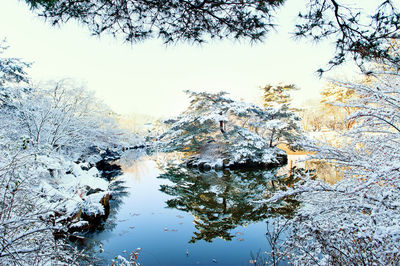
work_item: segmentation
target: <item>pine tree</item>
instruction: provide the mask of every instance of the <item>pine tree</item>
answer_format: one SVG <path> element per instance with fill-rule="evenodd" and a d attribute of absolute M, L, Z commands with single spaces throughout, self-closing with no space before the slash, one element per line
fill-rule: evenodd
<path fill-rule="evenodd" d="M 279 165 L 286 162 L 285 152 L 275 147 L 282 142 L 290 144 L 296 143 L 302 138 L 300 130 L 297 124 L 299 118 L 287 108 L 263 108 L 253 104 L 233 100 L 227 97 L 225 92 L 215 93 L 197 92 L 185 91 L 191 99 L 190 107 L 177 118 L 167 121 L 172 126 L 161 137 L 169 151 L 174 150 L 196 155 L 193 164 L 197 165 L 203 162 L 214 167 L 234 167 L 240 165 Z"/>
<path fill-rule="evenodd" d="M 227 38 L 257 41 L 263 40 L 267 32 L 275 27 L 274 16 L 278 14 L 276 10 L 284 4 L 286 0 L 256 0 L 230 1 L 209 0 L 181 1 L 173 0 L 163 1 L 159 0 L 139 1 L 120 0 L 116 1 L 90 0 L 81 1 L 75 0 L 25 0 L 35 12 L 47 19 L 54 25 L 73 19 L 89 27 L 92 34 L 100 35 L 106 32 L 119 37 L 128 42 L 136 42 L 151 38 L 161 38 L 167 43 L 173 43 L 179 41 L 187 41 L 197 43 L 202 43 L 210 39 L 220 39 Z M 306 5 L 300 6 L 294 33 L 297 38 L 308 38 L 317 42 L 323 39 L 333 39 L 336 43 L 336 51 L 329 63 L 328 69 L 341 64 L 350 56 L 362 67 L 365 61 L 376 60 L 382 60 L 399 65 L 400 59 L 398 55 L 390 54 L 391 40 L 400 38 L 400 17 L 398 1 L 388 0 L 375 1 L 374 6 L 370 11 L 354 4 L 336 0 L 308 0 Z M 322 74 L 327 69 L 321 69 L 318 71 Z"/>

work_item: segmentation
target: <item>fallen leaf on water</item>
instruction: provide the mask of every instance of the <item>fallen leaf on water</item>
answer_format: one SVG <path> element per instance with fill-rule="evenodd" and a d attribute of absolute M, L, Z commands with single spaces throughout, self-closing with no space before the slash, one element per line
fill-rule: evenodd
<path fill-rule="evenodd" d="M 242 238 L 239 238 L 236 240 L 240 241 L 244 241 L 246 239 Z"/>

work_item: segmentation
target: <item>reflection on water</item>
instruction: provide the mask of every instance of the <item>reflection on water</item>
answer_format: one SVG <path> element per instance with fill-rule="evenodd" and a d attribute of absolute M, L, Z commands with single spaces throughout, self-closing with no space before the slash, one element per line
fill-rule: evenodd
<path fill-rule="evenodd" d="M 121 167 L 123 173 L 128 175 L 137 181 L 140 181 L 140 178 L 144 176 L 148 175 L 148 171 L 151 169 L 145 164 L 143 164 L 143 160 L 146 159 L 148 160 L 147 154 L 145 149 L 137 149 L 135 150 L 128 150 L 118 162 L 118 163 Z"/>
<path fill-rule="evenodd" d="M 170 185 L 161 185 L 160 191 L 174 197 L 166 201 L 167 206 L 190 213 L 194 218 L 194 223 L 196 231 L 190 241 L 193 243 L 199 240 L 204 240 L 210 242 L 217 237 L 227 240 L 232 240 L 234 236 L 231 231 L 238 226 L 246 225 L 249 223 L 261 221 L 278 213 L 286 216 L 290 216 L 298 205 L 298 201 L 290 200 L 283 202 L 277 206 L 270 204 L 260 203 L 265 197 L 267 192 L 272 192 L 292 184 L 296 180 L 291 177 L 276 177 L 276 170 L 264 171 L 214 171 L 202 172 L 196 169 L 174 168 L 169 168 L 167 172 L 158 177 L 170 180 L 174 184 Z"/>
<path fill-rule="evenodd" d="M 336 165 L 322 160 L 316 159 L 309 159 L 309 155 L 288 155 L 288 164 L 285 166 L 278 169 L 278 175 L 293 174 L 291 170 L 294 168 L 301 169 L 311 170 L 315 171 L 315 176 L 331 184 L 333 184 L 343 179 L 344 175 L 343 173 L 343 169 Z"/>
<path fill-rule="evenodd" d="M 315 169 L 316 173 L 317 176 L 321 179 L 331 184 L 333 184 L 343 179 L 344 177 L 344 169 L 334 164 L 321 160 L 309 160 L 307 163 L 307 167 L 311 169 Z"/>
<path fill-rule="evenodd" d="M 278 214 L 290 216 L 299 204 L 291 199 L 276 206 L 259 202 L 274 191 L 288 185 L 292 185 L 296 180 L 289 176 L 277 176 L 276 171 L 216 171 L 203 172 L 181 168 L 169 168 L 162 173 L 158 168 L 157 163 L 144 156 L 133 161 L 121 161 L 124 174 L 118 180 L 123 187 L 120 194 L 112 200 L 115 205 L 103 231 L 87 234 L 86 248 L 92 250 L 96 257 L 103 259 L 98 265 L 105 265 L 118 255 L 128 257 L 130 252 L 140 247 L 139 262 L 143 265 L 208 265 L 216 263 L 220 265 L 249 265 L 252 255 L 260 251 L 263 252 L 269 249 L 265 233 L 267 229 L 266 221 L 271 220 L 273 216 Z"/>

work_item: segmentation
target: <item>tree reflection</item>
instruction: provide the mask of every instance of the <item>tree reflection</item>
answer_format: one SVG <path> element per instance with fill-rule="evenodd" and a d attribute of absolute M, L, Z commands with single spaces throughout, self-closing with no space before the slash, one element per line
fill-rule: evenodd
<path fill-rule="evenodd" d="M 291 176 L 276 176 L 276 170 L 262 171 L 214 171 L 202 172 L 196 169 L 176 168 L 168 168 L 166 172 L 158 177 L 170 180 L 174 185 L 161 185 L 160 190 L 169 195 L 175 197 L 165 202 L 169 208 L 173 208 L 191 213 L 194 217 L 194 223 L 197 230 L 190 241 L 192 244 L 198 240 L 204 240 L 210 242 L 217 237 L 227 240 L 232 240 L 233 236 L 230 231 L 238 226 L 245 225 L 252 222 L 257 222 L 278 214 L 290 217 L 298 206 L 298 202 L 294 200 L 288 199 L 277 204 L 260 203 L 269 195 L 274 191 L 288 186 L 292 186 L 297 180 Z"/>

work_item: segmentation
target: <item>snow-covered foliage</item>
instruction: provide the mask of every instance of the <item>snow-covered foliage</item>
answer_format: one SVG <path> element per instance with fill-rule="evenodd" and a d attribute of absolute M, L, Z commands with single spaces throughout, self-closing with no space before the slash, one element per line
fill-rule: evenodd
<path fill-rule="evenodd" d="M 97 169 L 93 167 L 86 171 L 81 169 L 86 166 L 69 161 L 64 161 L 62 157 L 58 157 L 54 154 L 52 157 L 42 156 L 38 160 L 45 176 L 47 173 L 47 178 L 44 177 L 40 179 L 39 190 L 43 194 L 42 199 L 46 202 L 57 202 L 57 206 L 54 206 L 54 210 L 65 215 L 67 220 L 70 215 L 79 213 L 93 216 L 104 214 L 104 207 L 100 202 L 110 191 L 108 192 L 109 182 L 101 178 Z M 53 173 L 60 172 L 57 176 L 48 174 L 50 166 Z"/>
<path fill-rule="evenodd" d="M 85 162 L 84 156 L 93 146 L 102 149 L 113 148 L 126 145 L 126 135 L 115 127 L 108 110 L 89 93 L 68 80 L 32 86 L 25 72 L 25 67 L 30 66 L 17 58 L 6 58 L 2 56 L 6 48 L 5 44 L 0 44 L 0 264 L 9 265 L 78 264 L 85 256 L 58 237 L 65 233 L 89 225 L 83 217 L 94 217 L 105 214 L 104 200 L 108 197 L 110 183 L 100 177 L 92 162 Z"/>
<path fill-rule="evenodd" d="M 236 125 L 231 132 L 231 136 L 226 142 L 226 152 L 231 156 L 230 162 L 235 163 L 243 164 L 249 161 L 258 164 L 263 164 L 261 163 L 272 164 L 277 163 L 277 157 L 284 157 L 285 153 L 281 150 L 274 147 L 269 147 L 264 138 L 256 133 L 246 128 L 242 128 Z"/>
<path fill-rule="evenodd" d="M 58 148 L 65 151 L 81 153 L 91 145 L 94 145 L 102 148 L 107 147 L 116 139 L 121 139 L 122 132 L 117 130 L 115 122 L 111 116 L 112 112 L 96 99 L 93 94 L 69 79 L 56 82 L 48 82 L 45 84 L 40 84 L 29 93 L 29 97 L 23 99 L 17 104 L 20 119 L 23 126 L 24 134 L 28 136 L 33 146 L 44 146 L 48 145 L 51 148 Z"/>
<path fill-rule="evenodd" d="M 303 202 L 302 208 L 290 223 L 293 231 L 286 244 L 286 254 L 296 265 L 400 265 L 400 155 L 399 149 L 400 137 L 400 75 L 397 69 L 389 65 L 377 67 L 363 82 L 357 83 L 335 81 L 335 85 L 353 90 L 359 96 L 346 103 L 336 103 L 340 105 L 346 105 L 355 111 L 347 118 L 355 122 L 353 126 L 346 134 L 347 143 L 339 147 L 330 147 L 322 145 L 310 145 L 307 149 L 318 152 L 317 157 L 342 166 L 345 179 L 335 184 L 327 184 L 322 181 L 305 178 L 302 184 L 276 195 L 275 200 L 290 195 L 297 195 L 297 199 Z"/>
<path fill-rule="evenodd" d="M 165 121 L 172 126 L 159 138 L 166 143 L 167 150 L 172 150 L 193 153 L 197 155 L 197 162 L 207 162 L 211 167 L 218 166 L 222 160 L 225 167 L 236 164 L 252 163 L 267 164 L 273 163 L 279 164 L 277 157 L 285 157 L 284 153 L 275 147 L 281 142 L 290 144 L 301 138 L 300 130 L 297 124 L 299 118 L 287 109 L 267 107 L 263 108 L 256 105 L 233 100 L 227 97 L 225 92 L 213 93 L 185 91 L 192 100 L 188 109 L 175 119 Z"/>
<path fill-rule="evenodd" d="M 0 85 L 4 90 L 7 85 L 23 82 L 27 82 L 28 80 L 25 70 L 26 67 L 29 67 L 29 63 L 24 62 L 17 58 L 4 58 L 3 56 L 1 61 L 0 59 Z M 5 52 L 8 47 L 6 41 L 4 40 L 0 42 L 0 57 Z"/>

